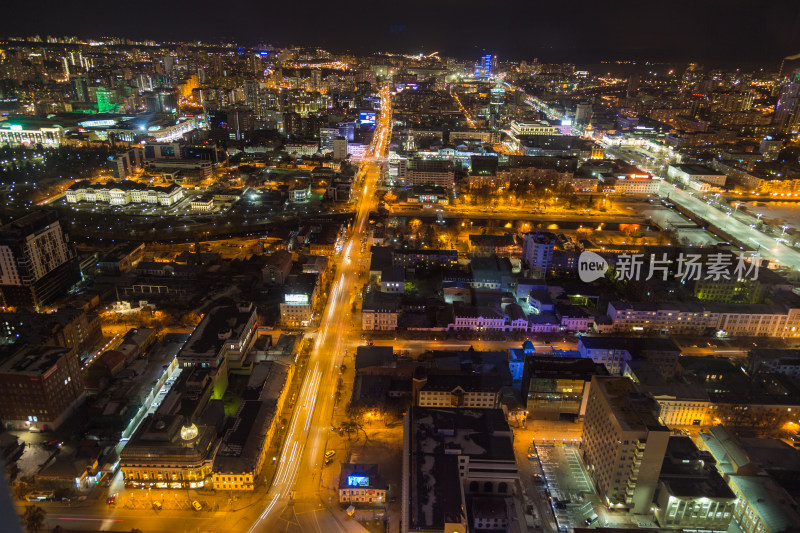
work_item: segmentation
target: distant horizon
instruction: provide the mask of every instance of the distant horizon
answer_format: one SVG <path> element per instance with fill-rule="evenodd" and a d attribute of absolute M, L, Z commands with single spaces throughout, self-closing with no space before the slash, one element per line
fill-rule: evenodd
<path fill-rule="evenodd" d="M 609 71 L 641 72 L 651 67 L 666 66 L 684 66 L 695 62 L 701 69 L 732 69 L 739 68 L 745 71 L 756 71 L 762 69 L 768 72 L 773 71 L 777 72 L 782 60 L 789 55 L 771 59 L 767 63 L 750 60 L 742 61 L 719 59 L 704 60 L 691 58 L 657 59 L 642 57 L 587 58 L 583 60 L 575 57 L 569 58 L 548 58 L 545 54 L 528 58 L 506 57 L 494 53 L 500 63 L 505 62 L 520 63 L 524 61 L 530 63 L 537 59 L 540 64 L 571 64 L 581 68 L 597 67 L 597 71 L 608 67 Z M 0 40 L 6 40 L 11 45 L 24 42 L 35 43 L 36 41 L 9 40 L 22 38 L 29 39 L 36 37 L 42 38 L 41 44 L 72 45 L 76 43 L 49 43 L 45 40 L 48 36 L 57 38 L 72 37 L 88 41 L 115 38 L 130 39 L 139 43 L 146 41 L 154 41 L 158 46 L 165 47 L 186 43 L 195 44 L 199 42 L 201 46 L 214 46 L 226 44 L 237 44 L 252 51 L 261 50 L 260 45 L 267 45 L 278 49 L 291 48 L 318 48 L 336 54 L 350 54 L 366 57 L 374 55 L 390 54 L 410 56 L 432 53 L 432 51 L 362 50 L 339 49 L 317 43 L 308 43 L 296 42 L 292 43 L 270 42 L 256 39 L 246 42 L 232 37 L 207 40 L 194 38 L 177 40 L 140 36 L 135 37 L 122 34 L 106 34 L 100 35 L 41 33 L 4 35 Z M 474 56 L 440 53 L 440 57 L 477 62 L 481 56 L 491 52 L 484 50 Z"/>
<path fill-rule="evenodd" d="M 178 0 L 138 6 L 135 10 L 124 4 L 85 0 L 78 9 L 66 1 L 42 0 L 33 8 L 18 4 L 7 7 L 0 22 L 0 36 L 65 35 L 122 36 L 137 40 L 267 43 L 321 47 L 339 53 L 347 50 L 362 56 L 379 50 L 409 54 L 438 51 L 447 57 L 476 58 L 485 53 L 521 61 L 536 58 L 545 63 L 596 63 L 602 60 L 697 62 L 712 65 L 764 65 L 777 69 L 781 59 L 800 52 L 800 2 L 788 0 L 773 0 L 764 4 L 747 0 L 706 0 L 689 4 L 660 4 L 621 0 L 610 6 L 584 0 L 545 2 L 533 0 L 507 0 L 491 3 L 475 0 L 448 1 L 407 0 L 401 7 L 355 0 L 339 6 L 323 0 L 306 0 L 300 4 L 237 0 L 209 9 L 202 3 Z"/>

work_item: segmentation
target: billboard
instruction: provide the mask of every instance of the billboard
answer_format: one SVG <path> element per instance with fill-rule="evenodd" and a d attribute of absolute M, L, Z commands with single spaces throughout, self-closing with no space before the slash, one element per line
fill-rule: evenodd
<path fill-rule="evenodd" d="M 285 294 L 285 303 L 290 304 L 299 304 L 304 305 L 309 303 L 309 298 L 307 294 Z"/>
<path fill-rule="evenodd" d="M 348 486 L 353 487 L 369 487 L 369 478 L 364 476 L 348 476 Z"/>
<path fill-rule="evenodd" d="M 372 111 L 360 111 L 360 121 L 361 125 L 369 125 L 374 126 L 376 123 L 376 112 Z"/>

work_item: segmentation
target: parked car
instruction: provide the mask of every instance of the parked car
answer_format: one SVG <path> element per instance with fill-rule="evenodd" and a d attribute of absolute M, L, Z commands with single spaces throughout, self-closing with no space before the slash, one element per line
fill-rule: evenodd
<path fill-rule="evenodd" d="M 197 500 L 193 500 L 195 501 L 192 501 L 192 507 L 197 511 L 201 511 L 202 509 L 202 505 Z"/>

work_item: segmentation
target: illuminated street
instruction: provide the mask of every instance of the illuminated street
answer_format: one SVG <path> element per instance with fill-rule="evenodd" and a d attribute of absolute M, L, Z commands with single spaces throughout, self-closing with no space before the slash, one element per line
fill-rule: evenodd
<path fill-rule="evenodd" d="M 800 525 L 800 157 L 800 61 L 799 4 L 696 2 L 688 20 L 681 6 L 535 3 L 276 3 L 236 0 L 222 5 L 76 5 L 67 2 L 11 3 L 0 18 L 0 463 L 0 533 L 560 533 L 594 530 L 785 533 Z"/>
<path fill-rule="evenodd" d="M 308 363 L 308 372 L 298 399 L 285 441 L 277 473 L 268 493 L 266 507 L 248 531 L 273 531 L 277 520 L 285 511 L 287 504 L 292 503 L 292 512 L 296 517 L 308 513 L 303 519 L 317 524 L 326 523 L 325 530 L 336 525 L 336 518 L 329 512 L 318 513 L 318 507 L 332 503 L 319 501 L 318 490 L 323 457 L 330 430 L 334 399 L 335 374 L 343 359 L 347 339 L 357 336 L 360 330 L 354 327 L 354 321 L 349 312 L 353 296 L 352 289 L 357 286 L 360 276 L 360 261 L 367 255 L 360 252 L 360 242 L 368 230 L 369 213 L 375 204 L 374 192 L 380 173 L 380 163 L 372 161 L 374 157 L 381 158 L 386 151 L 391 132 L 391 98 L 388 87 L 381 91 L 381 114 L 367 158 L 360 166 L 360 179 L 364 185 L 359 194 L 352 235 L 343 249 L 341 266 L 337 271 L 334 285 Z M 302 531 L 302 522 L 296 525 Z"/>

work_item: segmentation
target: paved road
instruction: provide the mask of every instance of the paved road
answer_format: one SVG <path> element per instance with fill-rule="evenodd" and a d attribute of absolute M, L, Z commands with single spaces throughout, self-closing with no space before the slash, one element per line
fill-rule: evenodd
<path fill-rule="evenodd" d="M 102 498 L 73 505 L 47 504 L 49 528 L 59 525 L 67 529 L 102 530 L 130 530 L 137 527 L 146 533 L 230 532 L 365 533 L 357 521 L 347 519 L 335 500 L 330 502 L 320 491 L 320 469 L 330 431 L 338 369 L 344 356 L 344 347 L 360 338 L 360 332 L 351 328 L 350 306 L 360 278 L 359 259 L 369 258 L 369 249 L 361 253 L 361 240 L 367 235 L 369 214 L 376 206 L 375 192 L 380 174 L 379 158 L 386 153 L 391 133 L 391 103 L 388 88 L 381 92 L 384 109 L 371 146 L 357 176 L 357 211 L 352 233 L 341 255 L 333 262 L 338 265 L 328 302 L 307 363 L 308 370 L 297 397 L 272 486 L 264 493 L 253 492 L 239 495 L 236 502 L 227 500 L 233 494 L 204 495 L 195 491 L 169 491 L 164 495 L 151 495 L 144 491 L 127 491 L 117 506 L 109 507 Z M 204 511 L 190 510 L 192 498 L 204 504 Z M 151 501 L 163 498 L 163 511 L 154 511 Z"/>
<path fill-rule="evenodd" d="M 359 198 L 352 234 L 344 248 L 328 302 L 328 306 L 316 335 L 308 364 L 308 374 L 299 394 L 295 412 L 290 423 L 276 476 L 267 496 L 266 506 L 248 532 L 272 532 L 277 530 L 305 532 L 364 531 L 358 523 L 345 520 L 336 503 L 323 500 L 320 491 L 321 470 L 335 406 L 335 391 L 339 367 L 344 357 L 344 348 L 354 335 L 349 315 L 353 295 L 357 289 L 361 273 L 359 263 L 370 251 L 361 252 L 361 241 L 369 232 L 369 214 L 375 205 L 375 193 L 380 175 L 379 163 L 371 157 L 385 155 L 391 135 L 391 108 L 389 91 L 386 87 L 382 92 L 382 112 L 370 152 L 362 166 L 356 181 Z"/>
<path fill-rule="evenodd" d="M 723 231 L 738 241 L 755 250 L 763 257 L 777 262 L 782 266 L 788 266 L 800 270 L 800 253 L 771 237 L 755 229 L 740 220 L 741 215 L 732 216 L 725 213 L 693 195 L 665 181 L 661 186 L 658 194 L 662 197 L 668 197 L 670 201 L 675 203 Z M 653 164 L 647 161 L 645 156 L 640 151 L 623 152 L 619 148 L 606 147 L 606 152 L 620 159 L 629 160 L 657 174 L 663 171 L 667 161 L 662 159 Z"/>
<path fill-rule="evenodd" d="M 666 182 L 661 185 L 660 195 L 666 197 L 677 204 L 725 232 L 735 239 L 758 251 L 761 256 L 777 262 L 782 266 L 788 266 L 800 270 L 800 252 L 788 247 L 784 244 L 776 242 L 775 238 L 770 237 L 709 205 L 705 202 Z"/>

